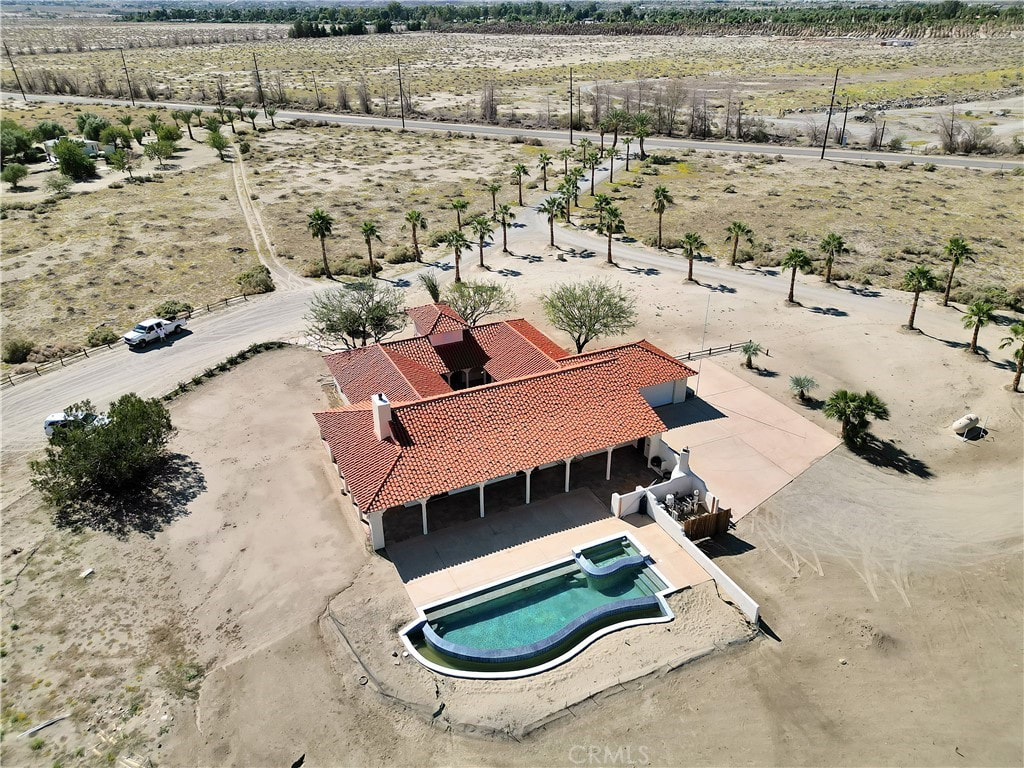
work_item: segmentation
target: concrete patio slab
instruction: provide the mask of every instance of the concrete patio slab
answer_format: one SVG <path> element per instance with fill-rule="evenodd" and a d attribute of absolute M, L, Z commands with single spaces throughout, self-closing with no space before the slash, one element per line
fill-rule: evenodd
<path fill-rule="evenodd" d="M 648 517 L 634 514 L 622 519 L 613 518 L 606 505 L 587 489 L 579 489 L 532 504 L 501 511 L 487 517 L 458 524 L 428 535 L 388 545 L 387 553 L 394 564 L 414 605 L 421 606 L 569 556 L 574 547 L 608 536 L 628 532 L 651 554 L 659 571 L 678 589 L 702 583 L 711 578 L 702 568 Z"/>
<path fill-rule="evenodd" d="M 723 506 L 731 507 L 734 520 L 744 516 L 837 446 L 840 440 L 777 400 L 712 362 L 703 360 L 699 377 L 690 380 L 691 389 L 695 389 L 697 396 L 684 402 L 659 408 L 658 413 L 670 428 L 665 435 L 666 442 L 675 450 L 690 449 L 690 468 L 722 499 Z"/>

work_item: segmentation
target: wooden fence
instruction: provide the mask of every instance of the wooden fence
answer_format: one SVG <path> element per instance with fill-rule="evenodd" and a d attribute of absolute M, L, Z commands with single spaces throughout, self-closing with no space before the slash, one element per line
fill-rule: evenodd
<path fill-rule="evenodd" d="M 717 512 L 704 514 L 685 519 L 682 524 L 684 532 L 690 540 L 697 541 L 724 533 L 728 530 L 731 520 L 731 509 L 719 508 Z"/>
<path fill-rule="evenodd" d="M 38 377 L 49 371 L 65 367 L 79 360 L 88 358 L 102 352 L 106 349 L 114 349 L 126 346 L 120 339 L 118 341 L 90 348 L 84 348 L 78 352 L 42 363 L 32 364 L 33 370 L 15 374 L 5 373 L 0 379 L 0 389 L 15 386 L 17 382 Z M 201 315 L 243 301 L 248 301 L 248 295 L 242 294 L 202 305 L 188 312 L 181 313 L 171 320 L 183 316 L 189 319 L 197 315 Z"/>
<path fill-rule="evenodd" d="M 687 353 L 682 355 L 676 356 L 676 359 L 688 361 L 727 353 L 739 350 L 750 341 L 744 342 L 731 343 L 720 347 L 712 347 Z"/>

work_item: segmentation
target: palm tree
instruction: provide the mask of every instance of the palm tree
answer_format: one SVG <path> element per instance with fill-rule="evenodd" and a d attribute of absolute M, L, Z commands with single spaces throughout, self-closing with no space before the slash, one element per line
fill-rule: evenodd
<path fill-rule="evenodd" d="M 842 237 L 835 233 L 830 233 L 821 240 L 819 247 L 825 256 L 825 265 L 826 269 L 825 280 L 826 284 L 831 283 L 831 278 L 833 266 L 835 258 L 844 253 L 849 252 Z"/>
<path fill-rule="evenodd" d="M 497 211 L 496 195 L 501 190 L 501 183 L 493 181 L 486 185 L 486 190 L 490 193 L 492 200 L 492 217 L 496 217 Z"/>
<path fill-rule="evenodd" d="M 235 133 L 234 121 L 235 117 L 233 112 L 222 105 L 220 105 L 215 110 L 221 120 L 222 124 L 229 123 L 232 133 Z"/>
<path fill-rule="evenodd" d="M 573 157 L 574 153 L 571 148 L 564 148 L 558 152 L 558 157 L 563 160 L 564 170 L 564 174 L 568 174 L 568 166 L 569 160 Z"/>
<path fill-rule="evenodd" d="M 907 326 L 908 330 L 915 330 L 914 323 L 920 295 L 923 291 L 934 290 L 936 283 L 934 275 L 926 265 L 916 265 L 908 270 L 905 275 L 901 286 L 903 290 L 914 292 L 914 297 Z"/>
<path fill-rule="evenodd" d="M 687 281 L 694 281 L 693 274 L 693 264 L 695 255 L 708 246 L 698 233 L 694 232 L 689 232 L 684 234 L 682 241 L 682 247 L 688 259 L 688 272 Z"/>
<path fill-rule="evenodd" d="M 789 289 L 788 300 L 789 303 L 795 303 L 794 294 L 796 273 L 798 269 L 805 271 L 809 269 L 813 263 L 809 255 L 804 250 L 793 248 L 786 254 L 781 263 L 781 267 L 791 269 L 791 280 Z"/>
<path fill-rule="evenodd" d="M 623 142 L 625 149 L 624 153 L 625 161 L 625 169 L 628 173 L 629 169 L 630 153 L 630 146 L 633 141 L 633 137 L 624 137 Z"/>
<path fill-rule="evenodd" d="M 790 388 L 797 396 L 800 401 L 805 401 L 807 397 L 807 392 L 818 387 L 817 383 L 814 378 L 804 375 L 790 376 Z"/>
<path fill-rule="evenodd" d="M 984 300 L 978 300 L 968 306 L 962 318 L 964 329 L 973 329 L 972 337 L 969 348 L 970 353 L 978 354 L 977 343 L 980 329 L 995 319 L 994 305 Z"/>
<path fill-rule="evenodd" d="M 610 196 L 604 193 L 599 193 L 593 197 L 593 209 L 598 212 L 613 205 L 613 202 Z"/>
<path fill-rule="evenodd" d="M 494 228 L 493 222 L 485 216 L 481 215 L 473 218 L 469 223 L 472 230 L 478 240 L 479 252 L 479 261 L 480 267 L 485 267 L 484 258 L 484 246 L 486 238 L 490 236 L 493 232 Z"/>
<path fill-rule="evenodd" d="M 131 129 L 130 128 L 133 121 L 133 116 L 129 115 L 123 115 L 118 118 L 119 122 L 127 128 Z"/>
<path fill-rule="evenodd" d="M 420 262 L 422 254 L 418 242 L 418 230 L 427 230 L 427 221 L 419 210 L 411 210 L 405 213 L 405 220 L 408 224 L 411 231 L 413 248 L 417 263 Z"/>
<path fill-rule="evenodd" d="M 566 177 L 559 186 L 558 191 L 564 207 L 564 212 L 567 224 L 571 224 L 571 211 L 574 197 L 573 182 L 571 177 Z"/>
<path fill-rule="evenodd" d="M 751 340 L 743 344 L 740 351 L 745 355 L 745 367 L 749 369 L 753 369 L 753 359 L 762 353 L 763 349 L 762 345 Z"/>
<path fill-rule="evenodd" d="M 461 229 L 463 225 L 461 218 L 462 213 L 468 209 L 469 204 L 465 199 L 457 198 L 450 203 L 451 208 L 456 212 L 457 222 L 457 228 Z"/>
<path fill-rule="evenodd" d="M 181 120 L 185 124 L 190 140 L 196 141 L 192 132 L 191 117 L 191 111 L 178 111 L 172 112 L 172 116 L 177 120 Z"/>
<path fill-rule="evenodd" d="M 157 129 L 162 123 L 161 119 L 159 114 L 154 112 L 147 115 L 147 122 L 149 123 L 150 129 L 155 135 Z"/>
<path fill-rule="evenodd" d="M 252 124 L 254 132 L 256 129 L 256 125 L 255 120 L 258 115 L 258 111 L 254 109 L 250 109 L 245 112 L 245 116 L 249 118 Z"/>
<path fill-rule="evenodd" d="M 307 229 L 314 238 L 318 238 L 321 245 L 324 275 L 329 280 L 333 279 L 328 262 L 325 243 L 326 237 L 332 234 L 332 229 L 334 221 L 332 216 L 320 208 L 316 208 L 308 215 L 307 224 Z"/>
<path fill-rule="evenodd" d="M 518 188 L 518 204 L 521 208 L 524 205 L 522 195 L 522 186 L 524 177 L 529 176 L 528 171 L 525 165 L 521 163 L 515 165 L 512 172 L 513 178 L 513 182 L 517 184 Z"/>
<path fill-rule="evenodd" d="M 562 202 L 556 197 L 549 197 L 537 206 L 537 210 L 547 216 L 547 221 L 549 225 L 550 236 L 549 245 L 555 247 L 554 235 L 555 231 L 554 225 L 556 217 L 563 207 Z"/>
<path fill-rule="evenodd" d="M 1024 372 L 1024 323 L 1018 322 L 1010 326 L 1009 331 L 1009 335 L 1003 338 L 1000 344 L 1000 349 L 1020 345 L 1013 354 L 1016 361 L 1017 365 L 1012 385 L 1012 391 L 1017 392 Z"/>
<path fill-rule="evenodd" d="M 614 183 L 614 163 L 615 159 L 620 158 L 622 154 L 615 148 L 608 150 L 607 155 L 609 159 L 609 183 Z"/>
<path fill-rule="evenodd" d="M 596 167 L 600 161 L 600 154 L 595 150 L 588 150 L 585 154 L 582 160 L 583 164 L 590 170 L 590 190 L 591 196 L 595 196 L 595 183 Z"/>
<path fill-rule="evenodd" d="M 651 208 L 658 216 L 658 230 L 657 247 L 662 249 L 662 225 L 663 215 L 669 205 L 673 204 L 674 200 L 667 187 L 661 185 L 654 187 L 653 194 L 653 200 Z"/>
<path fill-rule="evenodd" d="M 197 127 L 201 127 L 204 113 L 204 110 L 200 108 L 194 108 L 190 110 L 190 115 L 196 117 Z"/>
<path fill-rule="evenodd" d="M 841 389 L 833 392 L 826 402 L 823 411 L 825 417 L 841 422 L 841 437 L 847 444 L 857 444 L 869 425 L 869 417 L 885 420 L 889 418 L 889 409 L 871 390 L 861 394 Z"/>
<path fill-rule="evenodd" d="M 548 170 L 552 165 L 553 160 L 551 155 L 546 152 L 540 152 L 538 156 L 538 166 L 542 172 L 543 190 L 547 192 Z"/>
<path fill-rule="evenodd" d="M 515 214 L 510 205 L 506 204 L 502 204 L 498 209 L 497 213 L 502 227 L 503 237 L 503 253 L 509 253 L 507 246 L 507 228 L 510 223 L 515 220 Z"/>
<path fill-rule="evenodd" d="M 733 221 L 726 229 L 727 235 L 726 242 L 732 241 L 732 250 L 731 254 L 730 265 L 735 265 L 739 241 L 742 237 L 748 244 L 753 245 L 753 232 L 751 228 L 743 222 Z"/>
<path fill-rule="evenodd" d="M 975 253 L 964 239 L 959 237 L 955 237 L 950 239 L 944 250 L 945 255 L 950 259 L 950 268 L 944 295 L 942 306 L 948 306 L 949 298 L 952 286 L 955 270 L 965 262 L 975 262 Z"/>
<path fill-rule="evenodd" d="M 443 239 L 448 246 L 453 248 L 455 259 L 455 276 L 454 281 L 458 283 L 462 282 L 460 273 L 461 255 L 462 251 L 469 248 L 470 244 L 461 229 L 455 229 L 447 232 Z"/>
<path fill-rule="evenodd" d="M 274 118 L 277 113 L 276 107 L 272 106 L 265 107 L 265 112 L 267 116 L 270 120 L 272 125 L 272 128 L 276 129 L 276 124 Z"/>
<path fill-rule="evenodd" d="M 613 205 L 609 205 L 599 210 L 597 232 L 607 235 L 607 264 L 614 264 L 612 256 L 612 235 L 625 232 L 625 225 L 621 213 L 618 208 Z"/>
<path fill-rule="evenodd" d="M 644 112 L 638 112 L 633 118 L 632 132 L 637 139 L 639 144 L 639 159 L 642 160 L 646 159 L 646 155 L 644 141 L 651 133 L 651 114 Z"/>
<path fill-rule="evenodd" d="M 368 250 L 368 254 L 371 277 L 376 279 L 376 273 L 372 247 L 372 242 L 375 238 L 378 242 L 382 242 L 376 223 L 370 220 L 364 220 L 361 225 L 360 230 Z"/>

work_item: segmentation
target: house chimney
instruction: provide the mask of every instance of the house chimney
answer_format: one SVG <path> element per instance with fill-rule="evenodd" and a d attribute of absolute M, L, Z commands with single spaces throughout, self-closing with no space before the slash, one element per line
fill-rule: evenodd
<path fill-rule="evenodd" d="M 373 411 L 373 421 L 375 434 L 379 440 L 384 440 L 391 437 L 392 433 L 390 424 L 391 420 L 391 409 L 389 401 L 383 393 L 373 395 L 371 399 Z"/>

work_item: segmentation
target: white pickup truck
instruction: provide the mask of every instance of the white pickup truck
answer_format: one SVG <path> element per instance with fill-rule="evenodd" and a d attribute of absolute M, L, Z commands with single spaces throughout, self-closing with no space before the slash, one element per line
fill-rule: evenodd
<path fill-rule="evenodd" d="M 161 318 L 150 318 L 141 322 L 122 337 L 127 346 L 141 348 L 152 342 L 157 342 L 168 336 L 174 335 L 180 332 L 186 324 L 186 319 L 169 320 Z"/>

